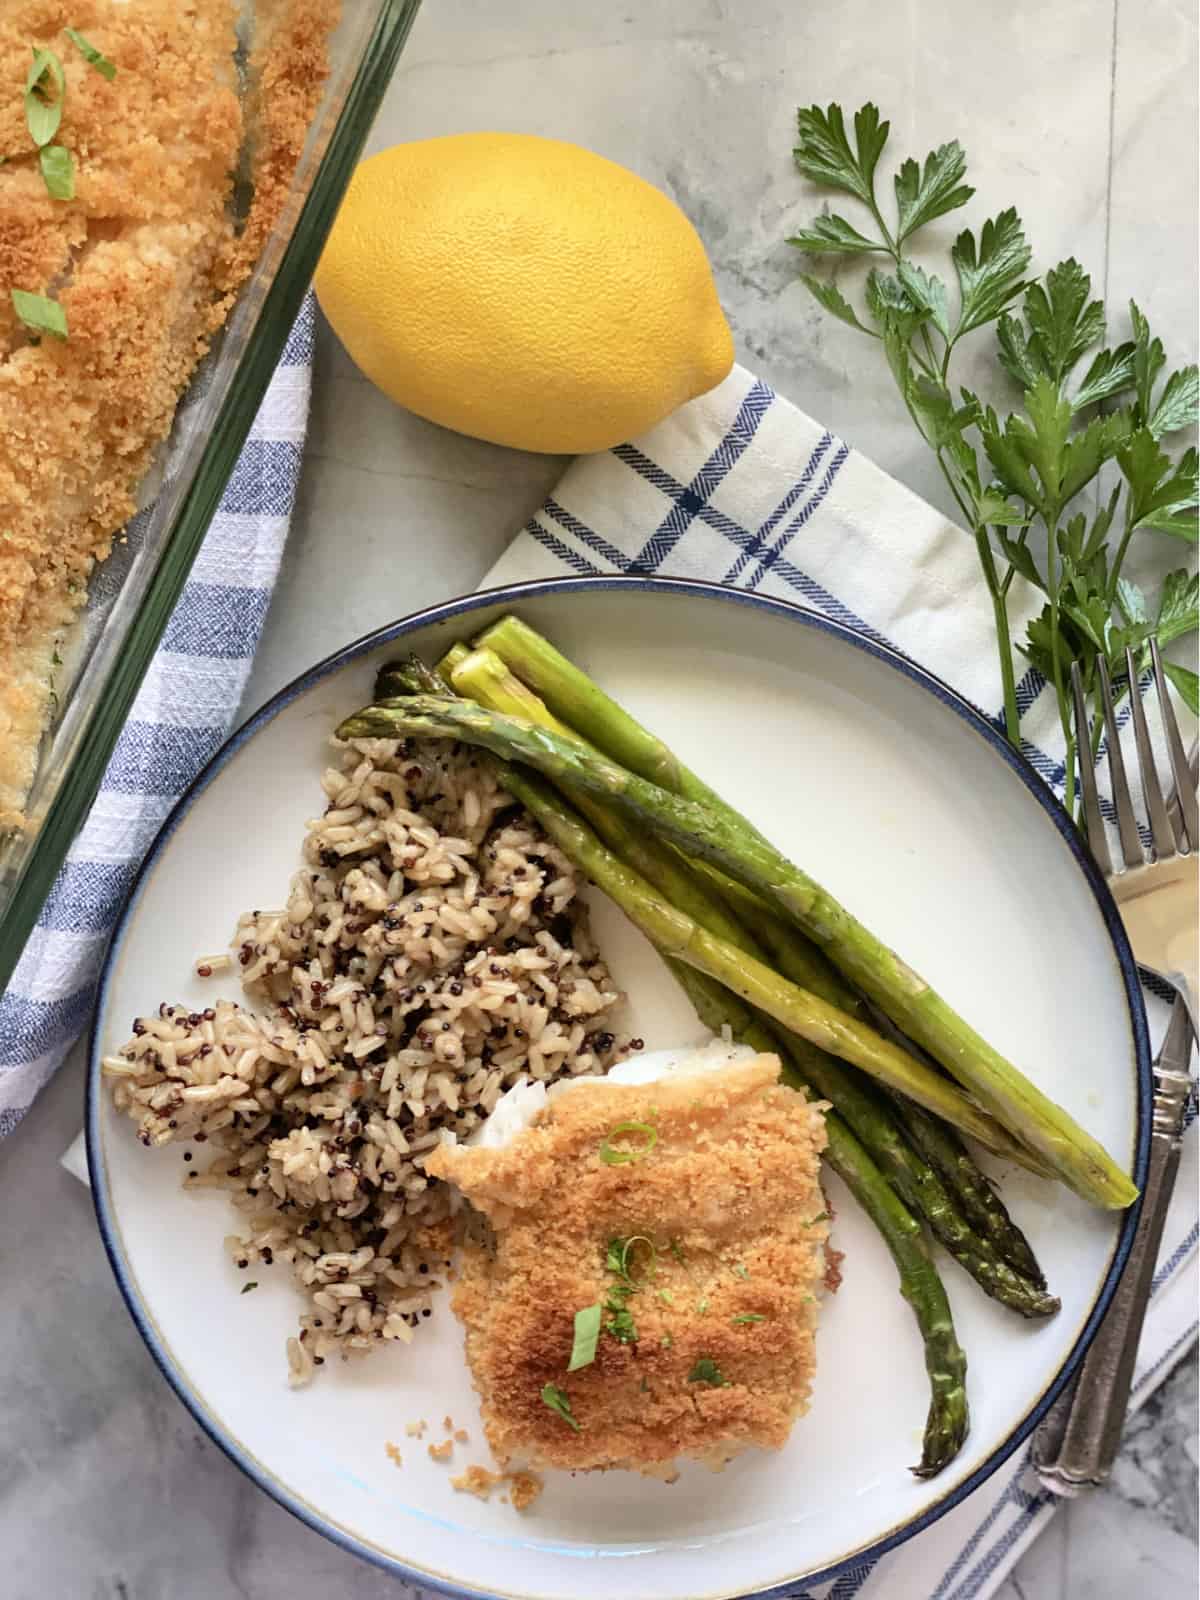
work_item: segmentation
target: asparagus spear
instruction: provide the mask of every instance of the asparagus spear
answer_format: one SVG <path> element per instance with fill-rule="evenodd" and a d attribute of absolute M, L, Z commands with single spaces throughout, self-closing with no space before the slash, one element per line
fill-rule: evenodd
<path fill-rule="evenodd" d="M 1082 1197 L 1102 1207 L 1122 1208 L 1136 1199 L 1137 1189 L 1095 1139 L 974 1032 L 931 988 L 806 875 L 747 824 L 737 825 L 735 814 L 681 798 L 599 756 L 585 754 L 549 730 L 463 702 L 422 697 L 366 709 L 342 725 L 341 737 L 415 735 L 464 739 L 613 802 L 683 850 L 704 857 L 766 899 L 815 938 L 839 967 L 956 1077 L 1012 1136 L 1011 1148 L 1020 1140 Z M 777 1014 L 783 980 L 768 972 L 772 984 L 754 1002 L 832 1053 L 842 1055 L 977 1138 L 968 1118 L 949 1101 L 927 1067 L 882 1041 L 867 1028 L 872 1048 L 863 1051 L 864 1026 L 809 994 L 806 1013 Z M 702 939 L 689 941 L 687 958 L 697 965 L 715 958 Z M 725 982 L 729 962 L 713 974 Z M 898 1076 L 893 1052 L 907 1065 Z M 980 1140 L 995 1150 L 994 1138 Z"/>
<path fill-rule="evenodd" d="M 912 1308 L 924 1346 L 926 1368 L 932 1390 L 920 1463 L 911 1469 L 918 1478 L 931 1477 L 943 1469 L 959 1451 L 970 1427 L 966 1387 L 967 1359 L 958 1341 L 947 1296 L 916 1219 L 890 1187 L 879 1167 L 835 1110 L 826 1115 L 827 1143 L 826 1158 L 879 1231 L 896 1265 L 902 1294 Z M 715 1033 L 729 1025 L 734 1037 L 760 1051 L 776 1051 L 777 1043 L 746 1007 L 711 978 L 681 963 L 670 963 L 703 1023 Z M 797 1086 L 799 1074 L 784 1056 L 783 1077 Z"/>
<path fill-rule="evenodd" d="M 868 1154 L 835 1112 L 826 1116 L 827 1158 L 878 1229 L 896 1264 L 902 1293 L 912 1309 L 923 1341 L 931 1392 L 920 1463 L 911 1470 L 920 1478 L 939 1473 L 959 1452 L 970 1425 L 965 1383 L 966 1358 L 958 1343 L 945 1290 L 926 1249 L 918 1224 L 893 1192 Z M 669 963 L 707 1026 L 716 1034 L 727 1023 L 756 1050 L 774 1050 L 774 1040 L 741 1002 L 706 975 L 668 957 Z M 502 781 L 544 822 L 554 796 L 538 780 L 501 768 Z M 389 676 L 380 673 L 380 685 L 409 692 L 427 690 L 438 679 L 416 660 Z M 467 653 L 456 649 L 439 668 L 449 677 Z M 794 1067 L 785 1062 L 784 1071 L 794 1086 L 802 1087 Z M 545 804 L 540 813 L 535 806 L 539 793 Z M 526 793 L 520 794 L 522 777 Z"/>
<path fill-rule="evenodd" d="M 1059 1309 L 1059 1301 L 1015 1270 L 993 1248 L 986 1229 L 978 1236 L 955 1204 L 940 1173 L 920 1157 L 905 1140 L 889 1108 L 853 1068 L 847 1068 L 808 1041 L 790 1036 L 789 1047 L 801 1076 L 845 1118 L 910 1210 L 925 1218 L 940 1241 L 991 1296 L 1027 1317 L 1049 1316 Z M 567 784 L 566 795 L 611 850 L 706 930 L 760 961 L 764 954 L 751 935 L 716 896 L 688 870 L 681 857 L 621 815 Z M 457 658 L 449 673 L 454 690 L 490 708 L 550 727 L 582 749 L 590 748 L 553 716 L 544 705 L 490 650 L 479 649 Z M 850 1006 L 858 1008 L 858 998 L 832 970 L 829 984 Z M 408 673 L 415 688 L 420 673 Z M 818 964 L 825 959 L 813 949 Z"/>

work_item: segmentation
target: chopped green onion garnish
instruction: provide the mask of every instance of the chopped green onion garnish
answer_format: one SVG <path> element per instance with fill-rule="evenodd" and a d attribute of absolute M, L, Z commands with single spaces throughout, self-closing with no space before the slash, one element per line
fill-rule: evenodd
<path fill-rule="evenodd" d="M 734 1265 L 732 1269 L 735 1275 L 741 1279 L 746 1280 L 749 1275 L 748 1270 L 744 1265 L 739 1263 Z"/>
<path fill-rule="evenodd" d="M 660 1301 L 669 1306 L 674 1304 L 673 1296 L 669 1290 L 662 1289 L 657 1292 L 657 1296 Z"/>
<path fill-rule="evenodd" d="M 68 337 L 68 329 L 65 313 L 59 303 L 45 296 L 13 288 L 11 292 L 12 305 L 17 316 L 32 331 L 63 339 Z"/>
<path fill-rule="evenodd" d="M 117 70 L 116 65 L 76 30 L 68 27 L 64 30 L 67 36 L 93 68 L 109 81 L 115 77 Z"/>
<path fill-rule="evenodd" d="M 60 145 L 44 145 L 39 152 L 39 163 L 46 188 L 53 199 L 70 200 L 75 197 L 74 170 L 72 157 L 69 151 Z"/>
<path fill-rule="evenodd" d="M 243 1285 L 240 1292 L 242 1296 L 258 1287 L 258 1283 L 256 1280 L 252 1280 Z"/>
<path fill-rule="evenodd" d="M 555 1412 L 576 1431 L 581 1431 L 581 1425 L 573 1415 L 568 1397 L 565 1391 L 555 1385 L 547 1383 L 541 1390 L 541 1399 L 551 1410 Z"/>
<path fill-rule="evenodd" d="M 657 1131 L 649 1124 L 636 1121 L 628 1121 L 617 1124 L 611 1129 L 600 1147 L 599 1155 L 602 1162 L 609 1165 L 626 1164 L 640 1160 L 650 1153 L 657 1143 L 658 1137 Z M 642 1146 L 629 1149 L 616 1149 L 612 1143 L 612 1139 L 629 1135 L 638 1135 L 646 1140 Z"/>
<path fill-rule="evenodd" d="M 702 1357 L 696 1363 L 688 1375 L 688 1383 L 702 1383 L 716 1387 L 729 1386 L 716 1364 L 711 1358 Z"/>
<path fill-rule="evenodd" d="M 731 1319 L 733 1324 L 748 1324 L 760 1322 L 767 1319 L 761 1314 L 742 1314 L 735 1316 Z"/>
<path fill-rule="evenodd" d="M 39 147 L 48 144 L 54 137 L 59 127 L 66 90 L 66 84 L 61 60 L 52 50 L 33 49 L 33 60 L 27 75 L 25 90 L 25 106 L 27 127 L 34 144 Z"/>
<path fill-rule="evenodd" d="M 595 1358 L 601 1325 L 602 1306 L 598 1302 L 576 1311 L 574 1321 L 574 1337 L 571 1355 L 567 1371 L 573 1372 L 592 1363 Z"/>
<path fill-rule="evenodd" d="M 669 1333 L 667 1333 L 662 1336 L 660 1343 L 665 1348 L 671 1348 L 673 1345 L 673 1336 Z"/>
<path fill-rule="evenodd" d="M 707 1298 L 702 1298 L 698 1303 L 696 1309 L 698 1314 L 703 1316 L 707 1314 L 709 1309 L 709 1302 Z"/>
<path fill-rule="evenodd" d="M 828 1211 L 820 1213 L 812 1218 L 807 1222 L 806 1226 L 813 1226 L 829 1220 L 829 1215 Z"/>
<path fill-rule="evenodd" d="M 686 1259 L 680 1245 L 677 1240 L 672 1239 L 669 1246 L 670 1252 L 674 1259 L 681 1264 L 686 1264 Z"/>
<path fill-rule="evenodd" d="M 623 1241 L 620 1254 L 621 1266 L 621 1274 L 631 1285 L 636 1281 L 644 1282 L 654 1275 L 657 1262 L 657 1248 L 647 1236 L 633 1236 Z M 649 1253 L 646 1269 L 639 1280 L 634 1279 L 631 1268 L 635 1263 L 630 1260 L 639 1245 L 644 1245 Z"/>

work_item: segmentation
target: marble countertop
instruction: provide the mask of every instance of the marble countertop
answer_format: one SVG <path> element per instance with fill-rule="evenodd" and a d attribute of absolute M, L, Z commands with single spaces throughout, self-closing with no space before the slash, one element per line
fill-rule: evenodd
<path fill-rule="evenodd" d="M 1003 7 L 972 0 L 844 0 L 834 9 L 778 0 L 629 0 L 609 8 L 542 0 L 427 0 L 372 138 L 372 146 L 469 128 L 512 128 L 577 140 L 640 172 L 675 196 L 705 237 L 742 361 L 918 491 L 941 501 L 940 487 L 872 352 L 810 304 L 782 238 L 812 207 L 789 163 L 796 103 L 874 99 L 893 117 L 893 137 L 917 154 L 952 136 L 964 143 L 981 201 L 992 210 L 1016 201 L 1042 264 L 1075 252 L 1114 308 L 1135 294 L 1178 361 L 1196 359 L 1196 25 L 1194 9 L 1173 0 L 1011 0 Z M 83 1065 L 77 1051 L 0 1152 L 0 1247 L 6 1270 L 0 1331 L 0 1541 L 4 1600 L 373 1600 L 415 1593 L 313 1535 L 252 1486 L 203 1435 L 157 1374 L 120 1300 L 101 1251 L 87 1192 L 57 1165 L 80 1122 Z M 333 646 L 397 615 L 473 587 L 563 469 L 561 460 L 518 455 L 447 434 L 398 410 L 363 381 L 323 327 L 318 335 L 311 427 L 299 503 L 247 710 Z M 1193 1600 L 1197 1593 L 1197 1373 L 1193 1354 L 1132 1423 L 1110 1488 L 1066 1507 L 1000 1590 L 1001 1600 Z M 348 587 L 343 543 L 353 543 L 357 581 Z"/>

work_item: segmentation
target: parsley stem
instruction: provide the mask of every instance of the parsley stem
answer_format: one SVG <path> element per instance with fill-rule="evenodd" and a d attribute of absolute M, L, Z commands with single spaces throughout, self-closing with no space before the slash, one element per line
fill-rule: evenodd
<path fill-rule="evenodd" d="M 972 527 L 981 568 L 992 603 L 1002 684 L 1006 736 L 1013 748 L 1019 751 L 1021 746 L 1019 710 L 1017 706 L 1013 657 L 1006 597 L 1008 588 L 999 581 L 987 527 L 972 519 Z"/>
<path fill-rule="evenodd" d="M 1058 518 L 1047 519 L 1047 590 L 1050 608 L 1051 658 L 1053 686 L 1064 739 L 1064 806 L 1073 821 L 1075 813 L 1075 757 L 1076 749 L 1071 711 L 1066 694 L 1061 655 L 1060 598 L 1060 568 L 1058 550 Z"/>

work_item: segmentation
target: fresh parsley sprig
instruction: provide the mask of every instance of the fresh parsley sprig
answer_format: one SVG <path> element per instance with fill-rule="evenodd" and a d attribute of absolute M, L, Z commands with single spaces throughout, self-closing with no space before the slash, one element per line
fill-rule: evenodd
<path fill-rule="evenodd" d="M 890 128 L 870 103 L 854 114 L 852 136 L 838 105 L 800 109 L 795 162 L 804 177 L 859 201 L 876 225 L 873 236 L 837 213 L 820 216 L 788 240 L 805 254 L 881 258 L 865 277 L 864 311 L 855 310 L 836 283 L 802 272 L 801 278 L 824 309 L 878 342 L 914 424 L 932 451 L 975 542 L 995 621 L 1008 738 L 1020 749 L 1021 735 L 1008 601 L 1016 574 L 1045 594 L 1045 605 L 1017 648 L 1053 687 L 1065 742 L 1067 808 L 1075 806 L 1075 734 L 1067 689 L 1072 662 L 1079 661 L 1091 710 L 1093 754 L 1102 728 L 1098 699 L 1098 664 L 1102 657 L 1120 678 L 1128 646 L 1140 672 L 1148 665 L 1151 639 L 1163 646 L 1197 628 L 1197 580 L 1184 568 L 1169 573 L 1154 606 L 1122 573 L 1133 538 L 1145 530 L 1197 542 L 1197 452 L 1167 453 L 1162 440 L 1196 423 L 1199 386 L 1195 365 L 1174 371 L 1163 382 L 1166 354 L 1137 305 L 1130 303 L 1131 339 L 1105 347 L 1106 314 L 1082 266 L 1068 258 L 1040 277 L 1029 275 L 1032 252 L 1015 208 L 957 235 L 949 254 L 957 292 L 910 257 L 909 244 L 921 229 L 969 201 L 965 156 L 957 141 L 942 145 L 919 162 L 906 158 L 894 177 L 895 221 L 886 220 L 876 193 L 876 174 Z M 964 387 L 955 391 L 949 371 L 964 336 L 994 324 L 998 365 L 1023 393 L 1023 408 L 1002 412 Z M 1197 677 L 1178 663 L 1165 664 L 1170 681 L 1194 712 L 1198 710 Z M 1104 471 L 1120 477 L 1106 500 L 1093 502 L 1094 484 Z"/>

